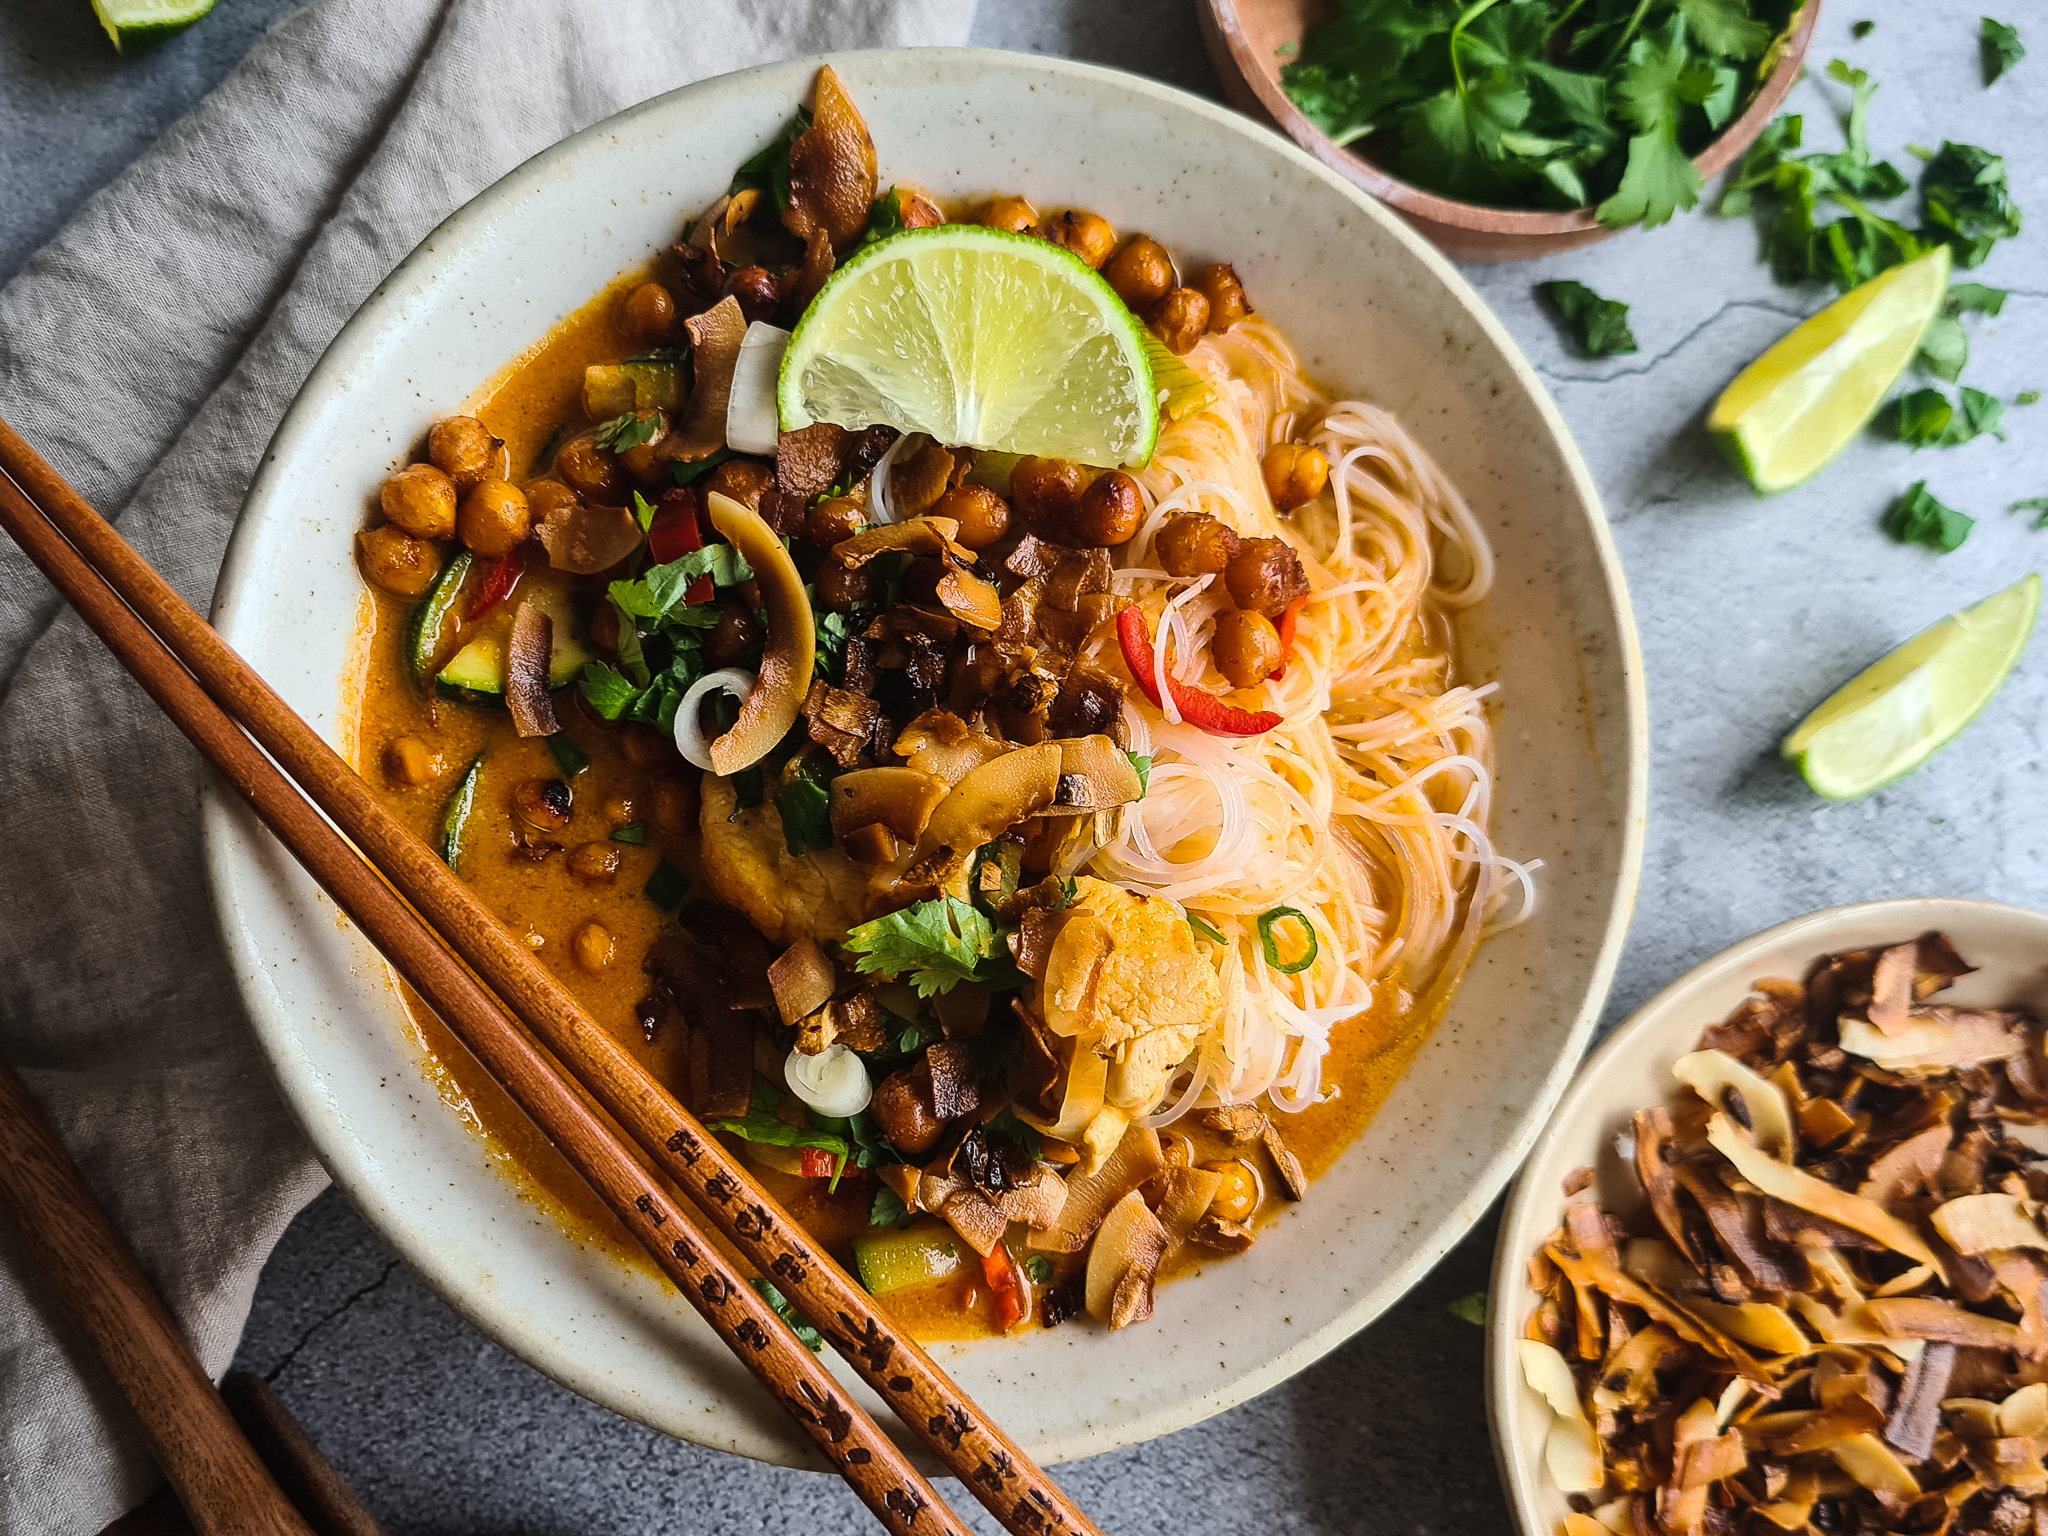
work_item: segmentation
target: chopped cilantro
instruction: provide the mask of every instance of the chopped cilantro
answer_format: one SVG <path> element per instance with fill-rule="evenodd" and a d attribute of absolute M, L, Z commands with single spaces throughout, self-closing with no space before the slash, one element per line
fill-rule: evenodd
<path fill-rule="evenodd" d="M 847 1138 L 839 1134 L 785 1121 L 776 1113 L 784 1099 L 783 1093 L 758 1074 L 754 1080 L 747 1116 L 736 1119 L 718 1119 L 707 1122 L 711 1129 L 729 1134 L 754 1144 L 794 1148 L 815 1148 L 834 1154 L 841 1169 L 851 1159 L 854 1149 Z"/>
<path fill-rule="evenodd" d="M 1898 543 L 1917 543 L 1938 553 L 1952 552 L 1962 545 L 1974 523 L 1974 519 L 1941 503 L 1927 491 L 1925 480 L 1914 483 L 1886 513 L 1885 530 Z"/>
<path fill-rule="evenodd" d="M 764 1278 L 756 1277 L 750 1282 L 779 1318 L 790 1327 L 798 1341 L 814 1352 L 822 1353 L 824 1342 L 821 1333 L 794 1310 L 792 1305 L 774 1285 Z"/>
<path fill-rule="evenodd" d="M 729 185 L 728 195 L 736 195 L 746 190 L 757 189 L 771 193 L 777 210 L 787 210 L 790 202 L 790 151 L 796 140 L 809 128 L 812 118 L 809 109 L 799 108 L 795 117 L 772 142 L 738 167 Z"/>
<path fill-rule="evenodd" d="M 795 771 L 777 788 L 775 799 L 788 851 L 793 858 L 833 846 L 833 838 L 829 815 L 830 795 L 828 790 L 830 759 L 820 752 L 812 752 L 797 760 Z"/>
<path fill-rule="evenodd" d="M 902 192 L 893 186 L 873 201 L 868 224 L 855 249 L 871 245 L 906 230 L 902 212 Z"/>
<path fill-rule="evenodd" d="M 594 441 L 598 447 L 622 453 L 653 441 L 660 430 L 659 414 L 651 411 L 643 415 L 633 410 L 606 421 L 597 428 Z"/>
<path fill-rule="evenodd" d="M 1140 794 L 1141 800 L 1149 790 L 1149 775 L 1154 761 L 1153 756 L 1127 752 L 1126 755 L 1139 778 L 1141 787 Z"/>
<path fill-rule="evenodd" d="M 1042 1254 L 1031 1254 L 1024 1260 L 1023 1267 L 1028 1278 L 1034 1283 L 1040 1285 L 1049 1284 L 1053 1278 L 1053 1270 L 1050 1261 Z"/>
<path fill-rule="evenodd" d="M 650 567 L 638 580 L 612 582 L 608 590 L 610 598 L 626 614 L 663 623 L 679 623 L 694 627 L 713 628 L 720 618 L 717 610 L 709 604 L 689 606 L 687 593 L 699 578 L 709 575 L 715 587 L 731 587 L 753 578 L 753 570 L 738 550 L 728 543 L 714 542 L 665 564 Z"/>
<path fill-rule="evenodd" d="M 603 662 L 593 661 L 583 667 L 578 676 L 578 685 L 585 699 L 600 716 L 607 720 L 617 720 L 639 692 L 637 687 L 613 667 Z"/>
<path fill-rule="evenodd" d="M 1981 18 L 1980 36 L 1984 81 L 1987 87 L 2020 62 L 2026 54 L 2015 27 L 1986 16 Z"/>
<path fill-rule="evenodd" d="M 690 882 L 682 870 L 664 858 L 658 864 L 643 889 L 644 897 L 660 910 L 672 912 L 680 906 L 690 889 Z"/>
<path fill-rule="evenodd" d="M 1851 31 L 1854 38 L 1861 40 L 1870 36 L 1876 29 L 1876 21 L 1868 19 L 1861 19 L 1852 24 Z"/>
<path fill-rule="evenodd" d="M 732 449 L 721 447 L 705 458 L 687 462 L 677 461 L 670 464 L 670 472 L 673 483 L 679 487 L 690 485 L 733 456 Z"/>
<path fill-rule="evenodd" d="M 615 842 L 636 846 L 646 845 L 647 837 L 647 830 L 645 822 L 633 822 L 617 828 L 610 835 L 610 839 Z"/>
<path fill-rule="evenodd" d="M 643 533 L 649 530 L 657 512 L 656 506 L 648 501 L 637 489 L 633 494 L 633 506 L 636 518 L 642 529 Z"/>
<path fill-rule="evenodd" d="M 2019 235 L 2022 215 L 2009 194 L 2005 159 L 1980 147 L 1946 141 L 1925 168 L 1922 182 L 1923 214 L 1929 241 L 1947 241 L 1957 264 L 1965 269 L 1980 266 L 1998 240 Z"/>
<path fill-rule="evenodd" d="M 1896 430 L 1899 440 L 1913 447 L 1954 447 L 1988 434 L 2002 438 L 2003 403 L 1994 396 L 1967 386 L 1961 387 L 1959 401 L 1953 404 L 1939 389 L 1923 388 L 1900 398 L 1896 408 Z"/>
<path fill-rule="evenodd" d="M 1557 312 L 1572 334 L 1580 351 L 1589 358 L 1636 352 L 1639 348 L 1627 321 L 1629 306 L 1621 301 L 1603 298 L 1583 284 L 1570 280 L 1554 280 L 1537 284 L 1537 290 Z"/>
<path fill-rule="evenodd" d="M 2020 392 L 2015 398 L 2015 404 L 2023 406 L 2033 405 L 2041 400 L 2041 391 L 2031 389 Z"/>
<path fill-rule="evenodd" d="M 1457 1298 L 1448 1303 L 1446 1309 L 1451 1315 L 1461 1321 L 1480 1327 L 1486 1326 L 1488 1315 L 1488 1294 L 1482 1291 L 1468 1294 Z"/>
<path fill-rule="evenodd" d="M 923 998 L 951 991 L 959 982 L 980 979 L 981 964 L 996 953 L 996 933 L 988 919 L 971 904 L 951 897 L 922 902 L 851 929 L 841 948 L 852 955 L 858 972 L 906 978 Z"/>
<path fill-rule="evenodd" d="M 877 1186 L 870 1205 L 869 1222 L 872 1227 L 887 1226 L 905 1221 L 910 1213 L 901 1198 L 887 1185 L 877 1181 Z"/>
<path fill-rule="evenodd" d="M 563 731 L 556 731 L 546 738 L 549 750 L 560 768 L 565 779 L 572 780 L 589 765 L 589 757 Z"/>
<path fill-rule="evenodd" d="M 2009 511 L 2032 511 L 2038 514 L 2031 527 L 2037 530 L 2048 527 L 2048 496 L 2023 499 L 2012 504 Z"/>

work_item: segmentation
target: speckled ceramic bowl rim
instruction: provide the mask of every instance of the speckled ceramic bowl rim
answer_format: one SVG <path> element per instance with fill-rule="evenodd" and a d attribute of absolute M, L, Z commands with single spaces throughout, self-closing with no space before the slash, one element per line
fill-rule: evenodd
<path fill-rule="evenodd" d="M 1340 1312 L 1256 1368 L 1235 1375 L 1213 1393 L 1196 1393 L 1072 1441 L 1039 1442 L 1041 1459 L 1056 1462 L 1150 1439 L 1186 1427 L 1264 1391 L 1315 1361 L 1370 1322 L 1426 1272 L 1483 1214 L 1524 1156 L 1584 1048 L 1611 982 L 1635 898 L 1643 847 L 1648 765 L 1647 711 L 1639 646 L 1619 559 L 1593 483 L 1559 411 L 1508 334 L 1443 256 L 1369 196 L 1283 137 L 1221 105 L 1150 80 L 1087 63 L 1031 55 L 1029 65 L 1047 75 L 1113 85 L 1124 99 L 1151 102 L 1163 116 L 1192 115 L 1241 137 L 1329 186 L 1388 238 L 1407 248 L 1464 311 L 1535 405 L 1584 509 L 1602 597 L 1614 612 L 1623 697 L 1609 700 L 1624 712 L 1626 799 L 1619 821 L 1619 865 L 1584 989 L 1559 1053 L 1492 1154 L 1472 1170 L 1463 1195 L 1433 1225 L 1400 1234 L 1407 1258 Z M 698 92 L 713 92 L 762 72 L 863 55 L 825 55 L 716 77 L 652 98 L 540 152 L 451 214 L 370 294 L 314 367 L 265 454 L 247 504 L 269 499 L 280 462 L 308 449 L 314 401 L 338 390 L 385 329 L 402 323 L 408 300 L 441 279 L 454 249 L 480 237 L 558 162 L 638 117 Z M 408 1228 L 371 1188 L 324 1155 L 328 1142 L 348 1136 L 338 1107 L 281 1074 L 282 1044 L 296 1027 L 260 976 L 252 940 L 224 918 L 223 929 L 252 1021 L 284 1096 L 347 1197 L 420 1276 L 458 1312 L 518 1352 L 531 1327 L 462 1287 L 459 1272 L 436 1253 L 430 1234 Z M 265 577 L 238 525 L 222 570 L 214 605 L 216 618 L 265 599 Z M 227 845 L 242 836 L 224 796 L 209 785 L 206 825 L 209 870 L 217 895 L 228 887 Z M 950 63 L 1016 70 L 1020 56 L 978 48 L 905 51 Z M 601 1403 L 609 1400 L 601 1382 L 558 1360 L 544 1367 L 565 1385 Z"/>
<path fill-rule="evenodd" d="M 1528 1167 L 1514 1184 L 1505 1207 L 1490 1278 L 1486 1355 L 1486 1390 L 1490 1431 L 1503 1488 L 1522 1536 L 1553 1536 L 1564 1504 L 1539 1461 L 1520 1454 L 1516 1431 L 1528 1404 L 1516 1348 L 1530 1296 L 1525 1267 L 1541 1238 L 1560 1224 L 1567 1199 L 1560 1186 L 1543 1178 L 1536 1164 L 1558 1144 L 1591 1143 L 1573 1164 L 1594 1162 L 1602 1139 L 1601 1127 L 1585 1128 L 1605 1076 L 1638 1055 L 1682 1054 L 1690 1043 L 1671 1041 L 1666 1030 L 1692 1012 L 1694 1029 L 1711 1022 L 1718 1012 L 1694 1006 L 1693 998 L 1739 981 L 1744 987 L 1768 971 L 1746 974 L 1766 956 L 1788 948 L 1809 959 L 1887 935 L 1909 936 L 1936 930 L 1949 933 L 1967 958 L 1972 923 L 1988 920 L 2036 928 L 2048 954 L 2048 914 L 1979 898 L 1901 897 L 1835 906 L 1793 918 L 1746 938 L 1698 964 L 1647 1000 L 1586 1060 L 1529 1150 Z"/>

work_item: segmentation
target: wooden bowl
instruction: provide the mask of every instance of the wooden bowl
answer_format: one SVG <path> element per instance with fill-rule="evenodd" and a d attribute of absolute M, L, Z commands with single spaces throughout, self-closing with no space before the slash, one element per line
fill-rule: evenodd
<path fill-rule="evenodd" d="M 1529 210 L 1500 208 L 1453 200 L 1405 183 L 1353 150 L 1337 145 L 1296 107 L 1280 84 L 1281 46 L 1299 44 L 1307 28 L 1327 14 L 1327 0 L 1201 0 L 1199 15 L 1205 42 L 1228 99 L 1241 111 L 1275 125 L 1315 157 L 1387 205 L 1452 258 L 1479 261 L 1522 260 L 1591 244 L 1617 232 L 1599 223 L 1591 206 L 1567 210 Z M 1762 132 L 1800 76 L 1822 0 L 1807 0 L 1785 55 L 1742 114 L 1693 161 L 1704 178 L 1711 178 L 1734 162 Z"/>

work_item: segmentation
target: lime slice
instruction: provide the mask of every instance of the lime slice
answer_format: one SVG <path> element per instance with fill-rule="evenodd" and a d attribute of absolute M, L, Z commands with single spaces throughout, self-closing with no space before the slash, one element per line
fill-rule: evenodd
<path fill-rule="evenodd" d="M 1938 622 L 1869 667 L 1813 711 L 1784 741 L 1781 749 L 1815 791 L 1834 800 L 1854 799 L 1875 791 L 1912 770 L 1967 725 L 1999 689 L 2018 660 L 2033 629 L 2040 600 L 2040 577 L 2031 573 L 2012 586 Z"/>
<path fill-rule="evenodd" d="M 949 225 L 904 232 L 865 248 L 834 274 L 804 314 L 790 340 L 779 377 L 778 405 L 784 431 L 827 420 L 854 429 L 879 424 L 928 433 L 943 444 L 1070 459 L 1093 465 L 1141 464 L 1149 459 L 1157 436 L 1159 408 L 1141 325 L 1107 282 L 1074 255 L 1042 239 L 979 226 Z"/>
<path fill-rule="evenodd" d="M 1760 492 L 1775 492 L 1796 485 L 1829 462 L 1863 428 L 1912 359 L 1928 324 L 1939 312 L 1947 291 L 1950 257 L 1945 244 L 1864 283 L 1802 323 L 1741 372 L 1715 404 L 1706 423 L 1724 451 Z"/>
<path fill-rule="evenodd" d="M 118 53 L 132 53 L 159 43 L 191 26 L 210 12 L 216 0 L 93 0 L 94 10 Z"/>

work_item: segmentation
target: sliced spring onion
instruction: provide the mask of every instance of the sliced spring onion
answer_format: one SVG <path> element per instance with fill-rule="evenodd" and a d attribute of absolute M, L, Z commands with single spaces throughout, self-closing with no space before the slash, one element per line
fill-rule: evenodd
<path fill-rule="evenodd" d="M 1284 974 L 1295 974 L 1312 966 L 1320 949 L 1312 924 L 1304 913 L 1291 907 L 1275 907 L 1257 918 L 1257 928 L 1265 960 L 1269 967 Z M 1279 921 L 1292 917 L 1301 923 L 1306 939 L 1307 947 L 1304 955 L 1293 962 L 1282 962 L 1273 930 Z"/>
<path fill-rule="evenodd" d="M 1187 916 L 1187 921 L 1198 935 L 1216 944 L 1224 945 L 1228 942 L 1225 937 L 1216 927 L 1191 911 Z"/>
<path fill-rule="evenodd" d="M 483 758 L 481 753 L 468 766 L 446 804 L 439 831 L 439 851 L 450 869 L 459 869 L 465 834 L 474 804 Z"/>

